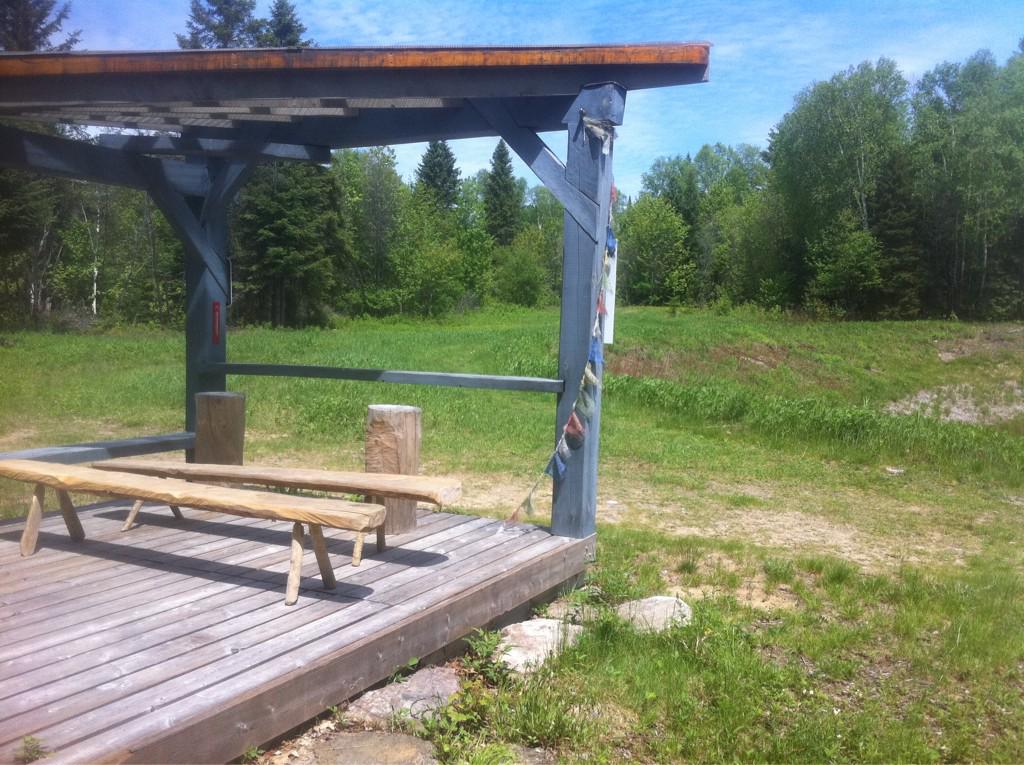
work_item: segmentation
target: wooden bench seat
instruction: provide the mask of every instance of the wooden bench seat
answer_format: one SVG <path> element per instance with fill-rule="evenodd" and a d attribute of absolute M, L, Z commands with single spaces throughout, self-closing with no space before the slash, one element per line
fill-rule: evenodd
<path fill-rule="evenodd" d="M 322 526 L 356 531 L 352 563 L 359 566 L 365 533 L 377 529 L 379 548 L 384 547 L 382 539 L 385 509 L 382 505 L 333 499 L 306 497 L 188 482 L 178 478 L 160 478 L 77 465 L 68 465 L 28 460 L 0 460 L 0 477 L 34 483 L 35 488 L 21 541 L 21 555 L 32 555 L 36 550 L 46 486 L 56 490 L 64 520 L 73 539 L 81 540 L 86 537 L 68 493 L 76 492 L 162 503 L 174 507 L 187 507 L 236 515 L 293 522 L 291 562 L 286 589 L 286 603 L 290 605 L 297 599 L 304 541 L 303 523 L 308 525 L 325 588 L 333 589 L 335 581 L 322 532 Z"/>
<path fill-rule="evenodd" d="M 249 484 L 317 491 L 356 494 L 368 497 L 382 497 L 429 502 L 441 506 L 449 505 L 461 497 L 461 481 L 452 478 L 382 473 L 354 472 L 254 465 L 231 465 L 169 462 L 157 460 L 124 459 L 93 462 L 91 466 L 100 469 L 198 481 Z"/>

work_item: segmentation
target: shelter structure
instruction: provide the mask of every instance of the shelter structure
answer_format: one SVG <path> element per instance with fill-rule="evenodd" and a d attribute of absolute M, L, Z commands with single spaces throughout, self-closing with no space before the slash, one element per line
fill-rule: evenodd
<path fill-rule="evenodd" d="M 611 193 L 614 127 L 621 125 L 629 90 L 699 83 L 707 78 L 710 45 L 703 43 L 536 47 L 285 49 L 0 54 L 0 166 L 141 189 L 147 192 L 184 243 L 186 292 L 184 429 L 178 433 L 30 450 L 2 455 L 70 463 L 193 448 L 196 393 L 226 390 L 229 375 L 273 375 L 532 391 L 556 396 L 556 441 L 572 412 L 577 388 L 587 366 L 601 280 Z M 555 379 L 434 372 L 279 365 L 229 359 L 227 351 L 232 282 L 227 210 L 257 163 L 280 160 L 327 163 L 332 149 L 500 135 L 564 206 L 564 246 L 558 374 Z M 421 608 L 374 611 L 377 627 L 361 632 L 348 647 L 326 645 L 307 666 L 339 670 L 341 651 L 360 651 L 359 682 L 303 673 L 293 661 L 276 674 L 264 669 L 260 685 L 237 682 L 235 694 L 221 695 L 204 716 L 163 696 L 138 701 L 133 710 L 182 707 L 147 726 L 128 725 L 94 711 L 69 734 L 80 759 L 227 759 L 286 730 L 317 711 L 380 679 L 411 658 L 446 644 L 397 638 L 434 631 L 451 641 L 581 572 L 595 532 L 600 396 L 598 389 L 588 438 L 555 484 L 551 537 L 534 549 L 524 544 L 517 558 L 496 545 L 490 574 L 460 586 L 455 573 L 436 574 L 437 587 L 419 595 Z M 135 136 L 113 131 L 85 141 L 30 129 L 31 122 L 145 131 Z M 26 709 L 17 728 L 0 721 L 0 733 L 33 732 L 31 697 L 14 699 Z M 568 142 L 564 163 L 538 134 L 560 131 Z M 16 661 L 18 641 L 36 635 L 29 623 L 16 639 L 0 637 L 0 659 L 6 647 Z M 202 568 L 208 578 L 246 576 L 208 561 Z M 145 554 L 107 549 L 105 561 L 145 561 Z M 73 569 L 72 543 L 62 542 L 60 565 Z M 86 520 L 102 536 L 108 507 Z M 347 609 L 366 586 L 336 595 Z M 0 531 L 0 559 L 14 567 L 15 558 L 4 558 L 8 535 Z M 205 749 L 196 737 L 206 730 L 218 741 Z M 409 578 L 397 573 L 406 598 L 412 597 Z M 269 530 L 243 527 L 250 542 Z M 444 630 L 429 620 L 447 612 Z M 43 552 L 30 565 L 43 574 Z M 375 661 L 364 647 L 378 641 Z M 516 578 L 516 586 L 503 588 L 503 576 Z M 72 671 L 103 673 L 92 664 Z M 302 702 L 279 696 L 283 692 L 298 693 Z M 100 735 L 116 724 L 117 737 Z M 387 595 L 388 606 L 406 602 Z"/>

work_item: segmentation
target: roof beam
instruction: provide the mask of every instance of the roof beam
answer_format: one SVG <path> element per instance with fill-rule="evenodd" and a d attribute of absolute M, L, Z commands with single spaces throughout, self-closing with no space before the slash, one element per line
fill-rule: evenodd
<path fill-rule="evenodd" d="M 498 135 L 498 131 L 475 109 L 463 100 L 456 109 L 362 109 L 356 117 L 338 119 L 326 117 L 305 119 L 292 125 L 268 125 L 263 137 L 266 141 L 346 148 L 388 144 L 395 144 Z M 564 131 L 563 116 L 573 101 L 574 97 L 540 97 L 529 99 L 502 99 L 517 124 L 535 131 Z M 186 135 L 212 138 L 237 139 L 244 137 L 240 132 L 196 125 L 187 129 Z"/>
<path fill-rule="evenodd" d="M 224 156 L 267 161 L 287 160 L 312 162 L 323 164 L 330 162 L 331 152 L 327 146 L 278 143 L 267 143 L 245 139 L 231 140 L 185 136 L 179 138 L 164 136 L 101 135 L 98 139 L 100 146 L 142 154 L 158 154 Z"/>
<path fill-rule="evenodd" d="M 39 134 L 0 125 L 0 166 L 141 189 L 149 188 L 147 173 L 158 175 L 177 193 L 194 196 L 204 196 L 209 188 L 209 179 L 204 167 L 174 160 L 143 157 L 83 142 Z"/>

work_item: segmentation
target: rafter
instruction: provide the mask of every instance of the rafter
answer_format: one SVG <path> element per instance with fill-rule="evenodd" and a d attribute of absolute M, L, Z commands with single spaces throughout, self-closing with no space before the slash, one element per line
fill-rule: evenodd
<path fill-rule="evenodd" d="M 224 156 L 266 161 L 277 160 L 307 161 L 323 164 L 330 162 L 331 152 L 327 146 L 274 143 L 267 143 L 251 140 L 230 140 L 194 137 L 103 135 L 98 138 L 100 146 L 143 154 L 159 154 Z"/>

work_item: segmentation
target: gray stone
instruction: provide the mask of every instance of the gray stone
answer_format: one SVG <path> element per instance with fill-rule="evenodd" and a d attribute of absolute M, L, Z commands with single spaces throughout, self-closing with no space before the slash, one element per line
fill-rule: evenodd
<path fill-rule="evenodd" d="M 692 610 L 685 602 L 675 596 L 652 596 L 641 600 L 629 601 L 620 605 L 617 610 L 618 614 L 642 631 L 660 631 L 675 625 L 686 625 L 692 620 Z"/>
<path fill-rule="evenodd" d="M 565 646 L 575 644 L 583 630 L 579 625 L 568 624 L 558 619 L 542 618 L 510 625 L 502 629 L 500 642 L 497 651 L 497 658 L 512 670 L 521 674 L 528 673 L 542 664 L 547 658 L 560 652 Z"/>
<path fill-rule="evenodd" d="M 369 727 L 388 729 L 398 720 L 420 720 L 432 715 L 434 711 L 446 705 L 460 689 L 458 674 L 451 667 L 429 667 L 418 671 L 407 679 L 367 692 L 349 704 L 344 714 L 346 721 Z"/>
<path fill-rule="evenodd" d="M 312 750 L 317 765 L 433 765 L 437 762 L 433 755 L 433 747 L 429 742 L 407 734 L 367 732 L 353 732 L 333 735 L 328 738 L 313 745 Z"/>

